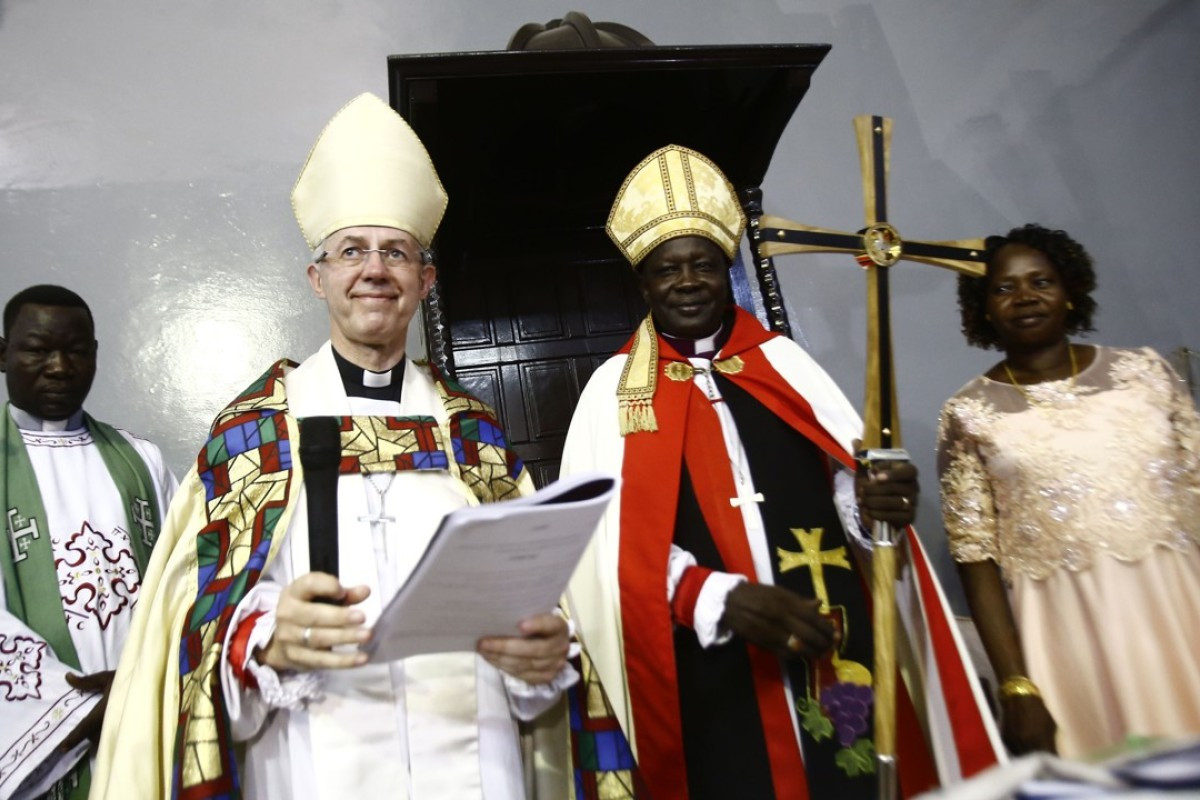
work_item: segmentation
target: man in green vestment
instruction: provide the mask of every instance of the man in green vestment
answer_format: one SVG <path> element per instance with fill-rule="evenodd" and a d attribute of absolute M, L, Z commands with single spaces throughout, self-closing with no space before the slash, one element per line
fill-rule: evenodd
<path fill-rule="evenodd" d="M 177 485 L 155 445 L 93 419 L 82 408 L 95 376 L 97 346 L 92 315 L 82 297 L 62 287 L 39 284 L 14 295 L 4 310 L 0 357 L 9 397 L 0 434 L 3 438 L 0 489 L 7 533 L 0 548 L 0 711 L 0 798 L 40 796 L 86 798 L 89 782 L 87 751 L 98 742 L 108 688 L 129 629 L 144 569 L 159 529 L 160 517 Z"/>

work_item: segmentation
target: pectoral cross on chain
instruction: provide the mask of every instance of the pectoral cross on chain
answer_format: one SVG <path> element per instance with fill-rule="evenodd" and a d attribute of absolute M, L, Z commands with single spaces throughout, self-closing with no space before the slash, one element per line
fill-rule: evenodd
<path fill-rule="evenodd" d="M 693 365 L 684 365 L 684 369 L 675 373 L 693 376 L 709 401 L 715 404 L 723 401 L 712 375 L 712 369 L 697 367 Z M 743 495 L 743 484 L 745 480 L 745 474 L 741 465 L 746 456 L 742 452 L 732 465 L 737 486 L 736 485 L 737 496 L 728 499 L 732 508 L 739 508 L 749 503 L 763 503 L 766 499 L 761 491 L 748 495 Z M 718 362 L 714 362 L 714 366 L 718 371 L 736 373 L 742 370 L 742 359 L 735 357 Z M 736 450 L 740 450 L 741 444 L 736 442 L 731 445 L 727 442 L 727 447 L 732 447 Z"/>
<path fill-rule="evenodd" d="M 739 508 L 744 505 L 751 502 L 760 503 L 766 501 L 762 492 L 757 492 L 748 496 L 743 496 L 739 486 L 738 496 L 729 499 L 730 505 L 735 508 Z"/>
<path fill-rule="evenodd" d="M 371 515 L 361 516 L 356 519 L 361 522 L 366 522 L 371 526 L 373 531 L 376 525 L 380 525 L 384 528 L 382 532 L 386 534 L 386 525 L 397 520 L 393 517 L 385 514 L 384 500 L 381 497 L 380 507 L 376 513 Z"/>
<path fill-rule="evenodd" d="M 357 517 L 359 522 L 365 522 L 370 525 L 373 534 L 377 533 L 382 534 L 382 540 L 385 546 L 387 541 L 387 524 L 396 522 L 396 518 L 386 514 L 386 496 L 391 484 L 395 477 L 395 472 L 389 474 L 388 482 L 382 490 L 371 480 L 371 475 L 364 475 L 363 479 L 377 495 L 379 502 L 378 508 L 375 513 Z"/>

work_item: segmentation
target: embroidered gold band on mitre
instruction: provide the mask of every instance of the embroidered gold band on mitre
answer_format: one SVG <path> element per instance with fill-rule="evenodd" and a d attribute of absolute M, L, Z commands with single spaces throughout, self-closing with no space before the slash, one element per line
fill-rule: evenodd
<path fill-rule="evenodd" d="M 657 384 L 658 342 L 651 316 L 647 316 L 637 328 L 617 389 L 620 436 L 638 432 L 655 432 L 658 428 L 653 406 L 653 400 Z M 682 382 L 691 380 L 696 373 L 708 371 L 686 362 L 672 361 L 665 365 L 664 373 L 669 379 Z M 724 374 L 731 375 L 740 373 L 745 367 L 744 361 L 736 355 L 713 362 L 712 368 Z"/>
<path fill-rule="evenodd" d="M 699 236 L 713 241 L 732 262 L 735 258 L 748 221 L 733 186 L 715 164 L 702 154 L 685 147 L 669 145 L 650 154 L 629 173 L 617 194 L 606 224 L 606 232 L 633 267 L 637 267 L 645 257 L 661 244 L 680 236 Z"/>

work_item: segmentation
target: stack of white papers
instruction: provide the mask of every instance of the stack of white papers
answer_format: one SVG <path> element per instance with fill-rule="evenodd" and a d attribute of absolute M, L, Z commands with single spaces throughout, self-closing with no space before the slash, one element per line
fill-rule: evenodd
<path fill-rule="evenodd" d="M 446 516 L 411 576 L 387 605 L 372 631 L 372 638 L 363 647 L 372 662 L 384 662 L 422 654 L 474 650 L 481 636 L 520 636 L 519 621 L 554 610 L 618 483 L 614 477 L 592 472 L 560 480 L 528 497 L 459 509 Z"/>

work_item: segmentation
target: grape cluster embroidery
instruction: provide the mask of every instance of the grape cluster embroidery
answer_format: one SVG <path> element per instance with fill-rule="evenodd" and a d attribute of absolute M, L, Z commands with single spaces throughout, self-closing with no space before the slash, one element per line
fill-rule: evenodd
<path fill-rule="evenodd" d="M 835 754 L 834 763 L 850 777 L 875 773 L 875 754 L 873 741 L 865 736 L 873 704 L 872 675 L 867 667 L 852 660 L 843 659 L 836 650 L 818 664 L 813 665 L 817 675 L 831 671 L 836 681 L 826 684 L 818 678 L 812 678 L 810 685 L 818 687 L 819 697 L 804 697 L 797 700 L 796 708 L 802 726 L 817 743 L 835 736 L 843 748 Z M 790 528 L 800 548 L 799 552 L 776 547 L 780 574 L 802 568 L 809 568 L 815 597 L 820 601 L 822 614 L 827 615 L 839 631 L 843 631 L 843 617 L 833 613 L 825 578 L 826 568 L 852 570 L 845 545 L 823 550 L 821 544 L 825 528 L 815 527 L 811 529 Z"/>
<path fill-rule="evenodd" d="M 851 777 L 873 773 L 875 769 L 875 753 L 872 740 L 863 736 L 867 731 L 869 718 L 872 711 L 874 695 L 870 685 L 840 681 L 820 689 L 820 698 L 800 698 L 796 705 L 802 726 L 817 743 L 835 736 L 842 748 L 835 756 L 835 764 Z"/>

